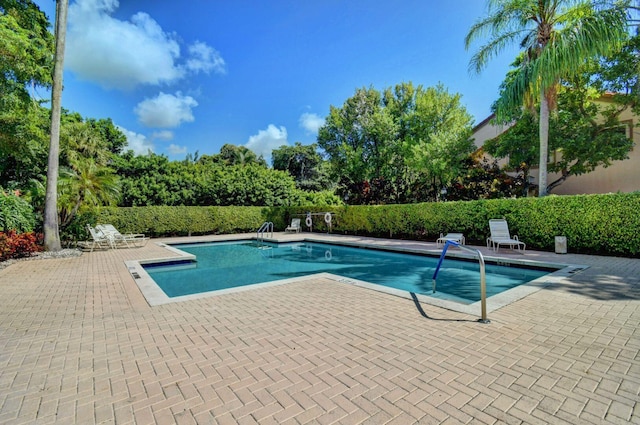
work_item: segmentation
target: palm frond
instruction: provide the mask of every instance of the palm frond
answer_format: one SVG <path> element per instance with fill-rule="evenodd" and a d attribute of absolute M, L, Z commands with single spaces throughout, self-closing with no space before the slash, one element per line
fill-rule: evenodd
<path fill-rule="evenodd" d="M 500 35 L 481 47 L 472 57 L 469 63 L 469 71 L 473 73 L 480 73 L 485 67 L 491 59 L 498 55 L 503 50 L 511 45 L 515 39 L 523 35 L 521 31 L 515 31 Z"/>
<path fill-rule="evenodd" d="M 620 49 L 628 37 L 625 27 L 626 19 L 619 9 L 609 9 L 582 19 L 579 24 L 565 27 L 557 31 L 552 43 L 542 50 L 538 58 L 531 64 L 531 74 L 539 78 L 542 87 L 549 87 L 553 85 L 561 78 L 570 76 L 589 58 L 610 54 Z"/>

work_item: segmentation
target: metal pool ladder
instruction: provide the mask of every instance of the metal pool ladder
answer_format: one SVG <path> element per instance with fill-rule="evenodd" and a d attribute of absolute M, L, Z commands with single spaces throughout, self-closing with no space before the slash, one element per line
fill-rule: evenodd
<path fill-rule="evenodd" d="M 478 322 L 485 323 L 491 323 L 487 318 L 486 303 L 486 284 L 485 263 L 483 255 L 479 250 L 462 245 L 457 242 L 451 240 L 447 240 L 444 247 L 433 276 L 433 293 L 436 293 L 436 278 L 446 254 L 447 250 L 450 245 L 453 245 L 477 255 L 480 267 L 480 280 L 481 302 L 481 319 L 478 319 Z"/>
<path fill-rule="evenodd" d="M 273 222 L 264 222 L 260 227 L 257 232 L 256 239 L 258 243 L 260 243 L 264 242 L 265 235 L 270 238 L 274 237 L 273 236 L 273 231 L 274 227 Z"/>

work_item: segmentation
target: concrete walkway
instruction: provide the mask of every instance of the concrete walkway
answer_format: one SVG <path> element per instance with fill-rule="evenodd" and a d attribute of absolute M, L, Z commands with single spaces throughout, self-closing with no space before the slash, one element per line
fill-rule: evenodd
<path fill-rule="evenodd" d="M 288 284 L 151 307 L 147 303 L 123 262 L 130 260 L 166 257 L 171 254 L 153 241 L 143 248 L 97 251 L 74 258 L 24 261 L 0 270 L 0 424 L 256 424 L 412 424 L 623 424 L 640 422 L 640 259 L 631 259 L 531 252 L 522 255 L 501 249 L 500 256 L 590 265 L 586 270 L 490 313 L 491 324 L 479 324 L 474 316 L 330 280 L 314 278 Z M 362 242 L 401 244 L 435 250 L 435 244 L 350 238 Z"/>

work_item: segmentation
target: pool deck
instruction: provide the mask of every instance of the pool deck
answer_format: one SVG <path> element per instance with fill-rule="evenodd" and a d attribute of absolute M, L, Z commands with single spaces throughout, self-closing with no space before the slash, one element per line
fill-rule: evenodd
<path fill-rule="evenodd" d="M 525 297 L 490 311 L 490 324 L 477 323 L 478 314 L 463 313 L 321 277 L 150 307 L 124 262 L 175 256 L 158 242 L 184 241 L 177 238 L 150 241 L 145 247 L 88 252 L 79 257 L 17 262 L 0 271 L 0 424 L 333 424 L 602 424 L 640 423 L 640 260 L 528 251 L 524 255 L 501 247 L 498 256 L 509 259 L 588 265 L 587 269 L 547 285 Z M 433 243 L 312 234 L 314 239 L 388 245 L 408 249 L 437 250 Z M 277 233 L 277 240 L 294 240 L 311 235 Z M 197 237 L 188 240 L 217 240 L 225 237 Z M 484 247 L 478 247 L 487 257 L 496 255 Z"/>

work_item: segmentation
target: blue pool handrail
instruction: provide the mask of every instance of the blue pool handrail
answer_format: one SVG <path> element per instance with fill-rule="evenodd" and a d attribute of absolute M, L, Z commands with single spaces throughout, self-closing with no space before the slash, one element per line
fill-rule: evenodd
<path fill-rule="evenodd" d="M 464 250 L 471 252 L 478 257 L 480 268 L 480 280 L 481 302 L 481 317 L 478 321 L 482 323 L 491 323 L 487 318 L 486 305 L 486 284 L 485 263 L 483 255 L 479 250 L 462 245 L 455 241 L 447 240 L 444 246 L 433 276 L 433 293 L 436 293 L 436 281 L 437 275 L 445 258 L 448 247 L 452 245 Z"/>

